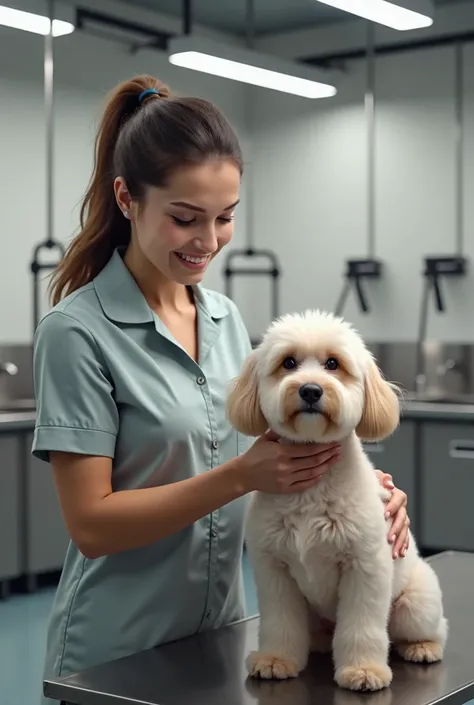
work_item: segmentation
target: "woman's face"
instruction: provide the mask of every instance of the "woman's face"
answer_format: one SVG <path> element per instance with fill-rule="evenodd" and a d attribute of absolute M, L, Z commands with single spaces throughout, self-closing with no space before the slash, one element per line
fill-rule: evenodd
<path fill-rule="evenodd" d="M 139 210 L 138 204 L 130 200 L 123 178 L 116 179 L 115 190 L 117 201 L 123 212 L 128 211 L 132 226 L 132 247 L 137 248 L 142 256 L 169 280 L 186 285 L 200 282 L 210 262 L 231 239 L 234 227 L 234 212 L 239 199 L 240 173 L 235 164 L 229 160 L 215 159 L 202 164 L 180 168 L 172 177 L 166 188 L 149 187 L 144 202 Z"/>

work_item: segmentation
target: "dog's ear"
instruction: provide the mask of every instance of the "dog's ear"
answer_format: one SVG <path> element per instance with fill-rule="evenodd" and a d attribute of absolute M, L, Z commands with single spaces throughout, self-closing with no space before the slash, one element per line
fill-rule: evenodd
<path fill-rule="evenodd" d="M 261 435 L 268 429 L 268 425 L 262 412 L 259 401 L 257 372 L 256 368 L 257 358 L 257 354 L 254 350 L 249 356 L 245 362 L 240 376 L 233 381 L 227 400 L 227 416 L 230 422 L 238 432 L 248 436 L 257 436 Z"/>
<path fill-rule="evenodd" d="M 399 398 L 396 391 L 396 387 L 385 380 L 375 362 L 371 361 L 365 377 L 365 401 L 362 417 L 356 431 L 361 440 L 372 441 L 380 440 L 392 434 L 398 426 L 400 417 L 400 411 Z"/>

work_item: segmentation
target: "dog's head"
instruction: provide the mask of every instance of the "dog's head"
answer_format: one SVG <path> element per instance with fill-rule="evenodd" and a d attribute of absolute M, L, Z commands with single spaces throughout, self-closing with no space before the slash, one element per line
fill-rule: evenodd
<path fill-rule="evenodd" d="M 379 440 L 391 434 L 399 424 L 399 401 L 395 386 L 384 380 L 371 354 L 356 331 L 346 322 L 330 314 L 318 311 L 309 311 L 303 314 L 283 316 L 271 325 L 261 343 L 249 356 L 245 363 L 241 374 L 234 382 L 228 398 L 228 417 L 233 426 L 244 435 L 255 436 L 262 434 L 269 428 L 289 439 L 302 442 L 342 440 L 353 431 L 363 440 Z"/>

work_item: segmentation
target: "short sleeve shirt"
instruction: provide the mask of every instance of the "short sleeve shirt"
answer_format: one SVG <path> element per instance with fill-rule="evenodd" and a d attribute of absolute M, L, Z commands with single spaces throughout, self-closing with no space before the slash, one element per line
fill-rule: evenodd
<path fill-rule="evenodd" d="M 199 286 L 193 288 L 197 309 L 199 352 L 197 364 L 174 339 L 149 306 L 117 249 L 104 269 L 91 283 L 72 293 L 45 315 L 38 327 L 35 339 L 34 371 L 37 409 L 33 454 L 48 462 L 50 450 L 111 457 L 113 490 L 153 487 L 190 478 L 217 466 L 247 450 L 251 440 L 238 434 L 226 420 L 225 405 L 229 382 L 238 374 L 251 347 L 245 326 L 232 300 Z M 150 546 L 89 560 L 70 541 L 49 627 L 45 673 L 50 676 L 64 675 L 208 629 L 220 627 L 245 616 L 241 564 L 246 497 L 228 504 L 185 529 Z"/>

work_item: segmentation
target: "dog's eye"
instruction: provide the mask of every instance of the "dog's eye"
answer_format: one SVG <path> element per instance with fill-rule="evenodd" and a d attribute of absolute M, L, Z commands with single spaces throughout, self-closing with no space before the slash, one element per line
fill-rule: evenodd
<path fill-rule="evenodd" d="M 282 364 L 283 368 L 287 370 L 291 370 L 298 366 L 295 358 L 293 357 L 288 357 L 284 359 Z"/>
<path fill-rule="evenodd" d="M 335 358 L 331 357 L 330 359 L 329 357 L 325 364 L 326 369 L 332 371 L 336 370 L 339 366 L 338 362 Z"/>

